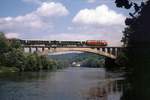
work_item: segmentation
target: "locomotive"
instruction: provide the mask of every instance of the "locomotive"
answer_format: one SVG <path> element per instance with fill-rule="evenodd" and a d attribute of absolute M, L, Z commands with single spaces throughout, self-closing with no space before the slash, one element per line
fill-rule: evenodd
<path fill-rule="evenodd" d="M 107 46 L 108 45 L 107 41 L 103 40 L 93 40 L 79 41 L 58 41 L 54 40 L 52 41 L 48 41 L 44 40 L 46 41 L 42 40 L 25 40 L 15 39 L 15 41 L 19 41 L 21 44 L 26 45 L 38 45 L 53 46 L 61 47 L 70 46 L 79 46 L 77 47 L 82 46 Z M 14 41 L 14 39 L 10 39 L 12 40 L 8 40 L 10 41 Z"/>
<path fill-rule="evenodd" d="M 104 40 L 87 40 L 86 43 L 87 46 L 107 46 L 107 42 Z"/>

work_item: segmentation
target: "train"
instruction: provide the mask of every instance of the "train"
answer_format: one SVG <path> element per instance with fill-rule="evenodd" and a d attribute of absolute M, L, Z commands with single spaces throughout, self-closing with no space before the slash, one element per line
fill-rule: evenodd
<path fill-rule="evenodd" d="M 16 40 L 12 39 L 9 39 L 9 42 L 16 41 L 17 41 L 24 45 L 38 45 L 53 46 L 58 46 L 56 47 L 60 46 L 64 46 L 62 47 L 69 46 L 107 46 L 108 44 L 109 43 L 105 40 L 93 40 L 79 41 L 59 41 L 55 40 L 51 41 L 45 40 L 26 40 L 14 39 Z"/>
<path fill-rule="evenodd" d="M 107 41 L 103 40 L 87 40 L 86 43 L 87 46 L 107 46 L 108 45 Z"/>

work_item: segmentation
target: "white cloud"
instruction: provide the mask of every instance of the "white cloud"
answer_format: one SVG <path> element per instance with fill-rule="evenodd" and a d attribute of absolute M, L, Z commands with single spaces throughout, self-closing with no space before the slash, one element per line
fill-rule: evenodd
<path fill-rule="evenodd" d="M 120 25 L 124 25 L 125 16 L 123 16 L 123 15 L 116 12 L 110 9 L 105 5 L 101 5 L 101 6 L 96 7 L 96 9 L 84 9 L 79 11 L 73 19 L 73 21 L 72 22 L 76 24 L 87 25 L 92 25 L 101 26 L 105 26 Z"/>
<path fill-rule="evenodd" d="M 18 38 L 20 34 L 16 33 L 7 33 L 5 34 L 6 38 Z"/>
<path fill-rule="evenodd" d="M 50 28 L 54 26 L 52 26 L 53 22 L 54 19 L 61 16 L 65 16 L 69 13 L 66 7 L 60 3 L 51 2 L 49 3 L 45 3 L 45 2 L 41 4 L 39 8 L 36 8 L 38 9 L 34 11 L 23 16 L 12 17 L 8 17 L 0 18 L 0 30 L 6 32 L 4 31 L 10 32 L 14 32 L 19 31 L 19 33 L 22 32 L 28 32 L 33 31 L 35 32 L 40 30 Z M 53 17 L 53 20 L 51 20 L 52 19 Z"/>
<path fill-rule="evenodd" d="M 89 39 L 93 39 L 104 40 L 108 41 L 109 45 L 114 46 L 120 46 L 121 44 L 120 40 L 121 40 L 123 33 L 122 35 L 122 30 L 123 30 L 125 26 L 124 22 L 125 20 L 125 16 L 122 14 L 118 13 L 115 11 L 111 9 L 106 5 L 105 6 L 104 4 L 99 6 L 94 9 L 82 9 L 76 14 L 72 20 L 73 24 L 72 25 L 68 27 L 68 31 L 80 32 L 81 33 L 84 34 L 85 37 L 86 38 L 87 36 L 87 40 Z M 87 33 L 89 34 L 85 34 L 83 33 Z"/>
<path fill-rule="evenodd" d="M 51 16 L 56 16 L 54 15 L 60 16 L 64 16 L 68 14 L 69 13 L 67 9 L 66 10 L 66 6 L 65 8 L 61 3 L 53 3 L 55 2 L 48 3 L 44 2 L 46 3 L 43 3 L 41 7 L 38 8 L 36 12 L 38 14 L 36 15 L 43 16 L 48 16 L 46 17 Z"/>

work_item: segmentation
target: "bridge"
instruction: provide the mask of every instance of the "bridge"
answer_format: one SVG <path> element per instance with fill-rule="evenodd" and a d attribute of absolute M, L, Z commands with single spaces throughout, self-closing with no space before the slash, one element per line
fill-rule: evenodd
<path fill-rule="evenodd" d="M 78 51 L 92 53 L 107 57 L 114 59 L 116 59 L 116 58 L 121 50 L 123 48 L 119 47 L 57 47 L 41 46 L 29 45 L 25 45 L 23 46 L 24 50 L 27 49 L 28 49 L 28 50 L 31 54 L 34 47 L 36 52 L 41 52 L 41 54 L 46 55 L 49 53 L 61 52 L 72 51 Z"/>
<path fill-rule="evenodd" d="M 24 51 L 32 53 L 33 52 L 37 52 L 44 55 L 48 55 L 48 53 L 62 52 L 71 51 L 78 51 L 92 53 L 107 57 L 112 59 L 116 59 L 120 52 L 121 52 L 122 48 L 123 47 L 118 47 L 102 46 L 92 46 L 82 45 L 83 41 L 67 41 L 67 45 L 65 40 L 65 45 L 59 44 L 62 42 L 60 41 L 52 41 L 36 40 L 18 40 L 20 41 L 22 46 L 24 50 Z M 64 41 L 63 42 L 64 44 Z"/>

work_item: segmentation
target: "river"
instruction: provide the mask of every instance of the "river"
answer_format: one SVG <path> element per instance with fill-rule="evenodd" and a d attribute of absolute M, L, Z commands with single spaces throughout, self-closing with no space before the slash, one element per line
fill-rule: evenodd
<path fill-rule="evenodd" d="M 0 100 L 120 100 L 121 94 L 122 96 L 123 86 L 123 82 L 122 78 L 116 77 L 113 78 L 109 77 L 108 79 L 105 69 L 101 68 L 93 68 L 73 67 L 68 67 L 68 68 L 55 71 L 56 72 L 44 72 L 46 71 L 40 72 L 29 72 L 17 73 L 0 75 Z"/>

